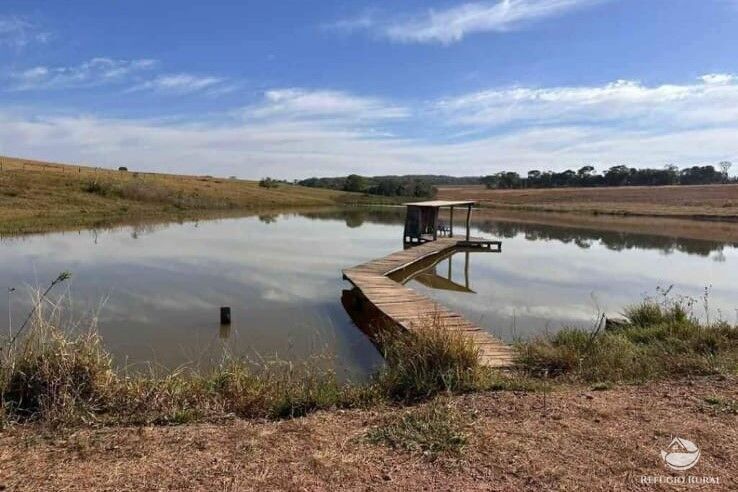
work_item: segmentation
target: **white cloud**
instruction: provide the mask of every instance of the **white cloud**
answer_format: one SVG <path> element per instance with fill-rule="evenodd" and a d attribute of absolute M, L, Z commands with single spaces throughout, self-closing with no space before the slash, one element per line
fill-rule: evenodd
<path fill-rule="evenodd" d="M 266 91 L 262 100 L 244 109 L 228 112 L 221 117 L 158 120 L 112 119 L 95 116 L 49 116 L 47 112 L 20 113 L 0 110 L 0 155 L 21 155 L 35 158 L 182 173 L 292 178 L 316 175 L 422 173 L 481 175 L 507 169 L 523 172 L 533 168 L 563 169 L 590 162 L 600 167 L 624 163 L 641 166 L 688 165 L 738 159 L 738 123 L 737 82 L 705 83 L 701 79 L 693 84 L 648 86 L 634 82 L 617 82 L 600 86 L 496 89 L 422 105 L 415 111 L 376 98 L 329 90 L 277 89 Z M 474 130 L 461 141 L 440 141 L 431 135 L 467 130 Z M 404 137 L 390 136 L 382 127 L 389 124 Z"/>
<path fill-rule="evenodd" d="M 227 83 L 226 79 L 213 76 L 203 76 L 184 73 L 162 74 L 151 73 L 158 65 L 157 60 L 147 59 L 124 60 L 105 57 L 98 57 L 74 66 L 37 66 L 25 70 L 12 72 L 10 76 L 12 90 L 29 90 L 82 88 L 114 84 L 120 85 L 129 84 L 126 92 L 145 91 L 152 91 L 163 94 L 189 94 L 197 92 L 213 95 L 218 95 L 235 90 L 236 85 Z"/>
<path fill-rule="evenodd" d="M 131 91 L 144 90 L 151 90 L 162 93 L 185 94 L 215 89 L 220 86 L 221 88 L 225 79 L 219 77 L 207 76 L 200 76 L 183 73 L 173 74 L 161 75 L 151 80 L 146 81 L 135 86 L 130 89 Z"/>
<path fill-rule="evenodd" d="M 323 117 L 344 118 L 355 120 L 374 120 L 404 118 L 409 116 L 409 112 L 406 108 L 386 103 L 380 99 L 353 95 L 342 91 L 322 90 L 309 90 L 298 88 L 268 90 L 264 93 L 265 101 L 261 104 L 246 110 L 244 115 L 259 118 L 272 117 L 281 117 L 294 119 Z"/>
<path fill-rule="evenodd" d="M 9 46 L 17 48 L 21 48 L 32 43 L 46 43 L 52 38 L 51 33 L 41 31 L 38 26 L 23 18 L 15 16 L 0 16 L 0 46 Z"/>
<path fill-rule="evenodd" d="M 367 30 L 390 40 L 409 43 L 437 43 L 448 44 L 460 41 L 469 34 L 484 32 L 504 32 L 520 28 L 535 21 L 560 15 L 575 9 L 592 5 L 604 0 L 499 0 L 493 1 L 467 3 L 439 10 L 432 9 L 422 13 L 398 17 L 380 18 L 375 14 L 366 13 L 356 18 L 341 20 L 331 25 L 334 29 L 345 31 Z"/>
<path fill-rule="evenodd" d="M 680 85 L 670 84 L 647 86 L 635 81 L 621 80 L 600 86 L 568 86 L 545 88 L 518 87 L 486 90 L 439 101 L 434 108 L 453 122 L 466 125 L 495 126 L 510 124 L 540 125 L 545 124 L 581 124 L 600 125 L 618 123 L 625 123 L 638 128 L 656 128 L 719 124 L 738 121 L 738 79 L 729 74 L 710 74 L 700 77 L 698 83 Z"/>
<path fill-rule="evenodd" d="M 707 74 L 701 76 L 700 78 L 703 82 L 713 84 L 723 84 L 730 83 L 736 81 L 736 76 L 731 74 L 719 73 L 713 73 Z"/>
<path fill-rule="evenodd" d="M 0 154 L 114 166 L 124 164 L 130 168 L 194 174 L 233 175 L 255 178 L 269 176 L 289 178 L 357 172 L 366 174 L 437 173 L 461 175 L 479 175 L 510 169 L 524 172 L 532 168 L 562 169 L 584 163 L 593 163 L 604 166 L 619 163 L 660 166 L 666 163 L 681 165 L 728 160 L 738 161 L 738 150 L 735 145 L 736 126 L 730 127 L 655 133 L 628 130 L 563 127 L 521 129 L 466 142 L 449 144 L 410 139 L 380 137 L 358 130 L 340 130 L 313 122 L 275 122 L 215 124 L 167 124 L 153 121 L 104 119 L 93 117 L 20 117 L 4 113 L 0 119 Z"/>
<path fill-rule="evenodd" d="M 11 74 L 11 78 L 15 84 L 12 89 L 21 90 L 50 89 L 81 87 L 86 87 L 122 81 L 131 75 L 151 69 L 156 65 L 156 61 L 149 59 L 124 60 L 99 57 L 75 66 L 38 66 Z"/>

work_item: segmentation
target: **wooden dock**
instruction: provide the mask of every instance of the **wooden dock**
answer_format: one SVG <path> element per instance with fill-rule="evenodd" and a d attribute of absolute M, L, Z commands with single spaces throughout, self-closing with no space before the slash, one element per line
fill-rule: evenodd
<path fill-rule="evenodd" d="M 353 284 L 368 301 L 389 320 L 402 329 L 413 331 L 422 329 L 430 316 L 438 316 L 441 326 L 447 329 L 460 331 L 479 347 L 481 364 L 493 367 L 506 367 L 513 363 L 513 348 L 499 340 L 460 315 L 444 307 L 435 301 L 394 280 L 389 276 L 402 276 L 402 271 L 411 269 L 417 263 L 448 252 L 456 248 L 482 248 L 500 252 L 500 241 L 490 241 L 473 238 L 460 240 L 456 238 L 442 237 L 434 241 L 429 241 L 421 244 L 357 266 L 343 270 L 343 278 Z"/>

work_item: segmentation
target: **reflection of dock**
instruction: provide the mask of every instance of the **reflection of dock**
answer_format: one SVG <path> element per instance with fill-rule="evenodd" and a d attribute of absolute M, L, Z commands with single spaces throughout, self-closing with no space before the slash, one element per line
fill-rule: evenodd
<path fill-rule="evenodd" d="M 500 251 L 500 243 L 496 241 L 484 241 L 472 239 L 467 236 L 463 241 L 452 237 L 441 237 L 363 264 L 343 270 L 343 277 L 356 287 L 360 294 L 378 313 L 385 320 L 403 329 L 411 331 L 422 329 L 430 316 L 438 317 L 442 327 L 452 330 L 458 330 L 473 341 L 479 348 L 481 362 L 486 366 L 501 367 L 511 365 L 513 358 L 512 348 L 456 313 L 449 310 L 434 301 L 399 283 L 411 279 L 423 263 L 432 266 L 456 249 L 472 244 L 487 250 Z M 468 285 L 462 286 L 436 275 L 429 275 L 427 280 L 442 283 L 445 288 L 458 289 L 468 289 Z"/>

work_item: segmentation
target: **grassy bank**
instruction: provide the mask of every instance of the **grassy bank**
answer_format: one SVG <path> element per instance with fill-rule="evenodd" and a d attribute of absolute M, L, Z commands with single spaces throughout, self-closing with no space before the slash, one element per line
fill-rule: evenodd
<path fill-rule="evenodd" d="M 87 490 L 134 489 L 221 490 L 274 489 L 330 489 L 334 487 L 388 489 L 446 486 L 457 490 L 580 488 L 584 479 L 588 491 L 638 487 L 639 476 L 667 473 L 659 454 L 676 434 L 696 441 L 703 451 L 697 474 L 718 477 L 723 489 L 730 490 L 738 469 L 736 414 L 738 410 L 738 339 L 735 328 L 721 322 L 699 323 L 681 305 L 647 302 L 626 310 L 629 320 L 615 329 L 592 332 L 572 330 L 520 344 L 520 366 L 504 374 L 478 366 L 474 348 L 451 332 L 432 326 L 414 336 L 383 339 L 387 366 L 364 385 L 339 385 L 331 373 L 277 364 L 256 368 L 231 359 L 208 373 L 181 370 L 165 375 L 117 372 L 93 327 L 69 336 L 41 315 L 19 345 L 4 350 L 0 375 L 2 402 L 0 442 L 0 486 L 16 490 L 80 488 Z"/>
<path fill-rule="evenodd" d="M 626 320 L 609 328 L 600 328 L 592 332 L 574 329 L 564 329 L 554 335 L 520 344 L 520 364 L 531 374 L 576 382 L 609 384 L 614 383 L 639 383 L 656 379 L 738 373 L 738 329 L 723 321 L 704 323 L 693 317 L 683 303 L 673 302 L 662 304 L 649 300 L 625 309 Z"/>
<path fill-rule="evenodd" d="M 646 216 L 729 221 L 738 221 L 738 184 L 720 185 L 640 186 L 580 188 L 520 189 L 507 190 L 487 189 L 483 186 L 442 186 L 438 188 L 437 198 L 451 200 L 474 200 L 484 207 L 536 212 L 561 212 L 626 216 Z"/>
<path fill-rule="evenodd" d="M 227 357 L 215 368 L 205 372 L 184 368 L 170 374 L 126 373 L 115 369 L 110 356 L 93 326 L 72 333 L 62 329 L 40 308 L 23 337 L 3 351 L 0 372 L 1 416 L 6 423 L 39 422 L 53 427 L 83 424 L 170 424 L 215 419 L 231 414 L 244 418 L 290 418 L 304 415 L 320 409 L 365 407 L 385 403 L 411 403 L 427 399 L 442 393 L 458 393 L 502 387 L 508 384 L 500 375 L 482 368 L 477 361 L 477 349 L 459 334 L 432 323 L 419 335 L 397 335 L 387 338 L 382 345 L 388 364 L 365 384 L 339 384 L 334 373 L 316 369 L 312 364 L 297 365 L 275 362 L 256 367 L 251 363 Z"/>
<path fill-rule="evenodd" d="M 368 198 L 362 195 L 269 182 L 269 186 L 260 186 L 260 182 L 205 176 L 191 176 L 119 171 L 91 167 L 56 164 L 0 157 L 0 234 L 17 234 L 71 228 L 112 225 L 133 221 L 183 219 L 218 214 L 292 207 L 319 206 L 367 202 Z"/>
<path fill-rule="evenodd" d="M 519 365 L 505 374 L 479 365 L 477 348 L 457 332 L 445 329 L 431 316 L 425 329 L 411 334 L 385 336 L 381 344 L 387 364 L 365 384 L 339 384 L 333 373 L 306 366 L 275 363 L 257 367 L 229 357 L 213 370 L 201 372 L 184 368 L 169 374 L 127 373 L 116 370 L 93 326 L 71 334 L 40 309 L 23 337 L 3 350 L 0 371 L 1 416 L 5 423 L 40 422 L 53 426 L 88 424 L 168 424 L 217 419 L 230 414 L 245 418 L 291 418 L 322 409 L 363 408 L 387 404 L 411 404 L 443 395 L 511 389 L 535 390 L 558 384 L 608 385 L 695 376 L 736 374 L 738 370 L 738 330 L 724 322 L 703 323 L 694 318 L 682 303 L 660 304 L 650 300 L 626 310 L 627 320 L 614 328 L 591 331 L 568 329 L 551 336 L 519 344 Z"/>

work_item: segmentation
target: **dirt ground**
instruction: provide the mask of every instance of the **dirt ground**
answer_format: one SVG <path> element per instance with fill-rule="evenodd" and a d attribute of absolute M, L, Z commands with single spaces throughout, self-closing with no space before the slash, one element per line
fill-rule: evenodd
<path fill-rule="evenodd" d="M 576 387 L 557 388 L 547 393 L 496 392 L 451 398 L 448 402 L 469 419 L 467 444 L 459 456 L 445 456 L 432 460 L 417 454 L 370 443 L 364 436 L 388 416 L 407 409 L 320 412 L 305 418 L 276 422 L 257 422 L 233 419 L 218 423 L 162 427 L 86 429 L 44 436 L 38 429 L 24 426 L 7 429 L 0 434 L 0 489 L 9 490 L 506 490 L 673 490 L 675 485 L 641 483 L 644 476 L 659 480 L 694 477 L 720 483 L 680 486 L 690 490 L 736 490 L 738 471 L 738 419 L 735 406 L 723 407 L 714 402 L 736 402 L 738 395 L 737 379 L 700 378 L 687 381 L 618 387 L 602 391 Z M 659 455 L 676 435 L 697 443 L 702 454 L 696 466 L 687 472 L 671 472 Z"/>
<path fill-rule="evenodd" d="M 496 190 L 489 190 L 482 186 L 442 186 L 438 188 L 438 198 L 448 200 L 475 200 L 484 206 L 555 212 L 581 212 L 626 215 L 646 215 L 691 218 L 714 218 L 738 220 L 738 185 L 705 185 L 683 186 L 575 188 Z"/>

